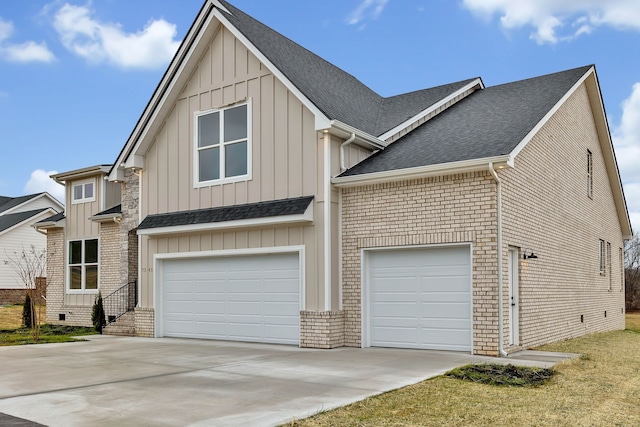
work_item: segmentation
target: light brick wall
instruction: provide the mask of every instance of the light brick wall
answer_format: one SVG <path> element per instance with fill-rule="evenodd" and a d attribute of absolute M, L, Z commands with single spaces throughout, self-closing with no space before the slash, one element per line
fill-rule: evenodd
<path fill-rule="evenodd" d="M 361 347 L 361 252 L 362 248 L 393 247 L 455 243 L 471 243 L 473 250 L 473 351 L 477 354 L 497 355 L 497 250 L 496 187 L 495 182 L 488 172 L 469 173 L 342 189 L 343 303 L 345 322 L 345 345 Z"/>
<path fill-rule="evenodd" d="M 508 292 L 507 260 L 506 253 L 509 245 L 521 248 L 531 248 L 539 258 L 524 261 L 520 251 L 520 333 L 522 347 L 529 347 L 595 332 L 624 328 L 624 296 L 618 250 L 623 246 L 619 223 L 586 89 L 583 84 L 568 100 L 515 159 L 515 168 L 498 171 L 503 184 L 503 226 L 505 291 Z M 612 271 L 601 277 L 599 272 L 599 238 L 611 243 Z M 593 200 L 587 196 L 587 149 L 593 153 Z M 506 334 L 510 322 L 505 315 Z M 584 324 L 579 320 L 584 315 Z M 504 313 L 508 315 L 508 304 Z"/>
<path fill-rule="evenodd" d="M 344 312 L 335 312 L 300 311 L 300 347 L 312 348 L 329 349 L 344 346 Z"/>
<path fill-rule="evenodd" d="M 63 228 L 47 229 L 47 254 L 47 295 L 46 318 L 47 323 L 58 324 L 58 314 L 64 312 L 62 308 L 64 303 L 64 287 L 65 289 L 64 276 L 65 267 L 64 258 L 64 252 L 65 244 Z"/>
<path fill-rule="evenodd" d="M 137 307 L 135 310 L 135 328 L 136 336 L 145 337 L 155 337 L 154 320 L 154 309 L 150 308 Z"/>
<path fill-rule="evenodd" d="M 100 290 L 103 297 L 105 297 L 117 290 L 120 286 L 120 271 L 119 273 L 121 252 L 120 245 L 120 225 L 113 222 L 100 223 Z"/>

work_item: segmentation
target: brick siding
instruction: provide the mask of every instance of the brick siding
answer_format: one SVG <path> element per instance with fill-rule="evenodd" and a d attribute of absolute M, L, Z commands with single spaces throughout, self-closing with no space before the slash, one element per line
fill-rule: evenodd
<path fill-rule="evenodd" d="M 329 349 L 344 346 L 344 312 L 328 312 L 300 311 L 300 347 L 312 348 Z"/>

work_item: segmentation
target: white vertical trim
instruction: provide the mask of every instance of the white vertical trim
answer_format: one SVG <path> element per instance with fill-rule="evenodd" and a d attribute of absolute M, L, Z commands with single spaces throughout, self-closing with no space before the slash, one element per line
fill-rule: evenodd
<path fill-rule="evenodd" d="M 331 175 L 331 137 L 329 133 L 325 131 L 323 135 L 324 155 L 324 171 L 323 175 L 324 193 L 324 219 L 323 223 L 324 231 L 324 311 L 331 311 Z"/>
<path fill-rule="evenodd" d="M 338 283 L 338 310 L 343 311 L 343 253 L 342 234 L 343 220 L 342 213 L 343 195 L 341 187 L 338 191 L 338 252 L 339 250 L 338 259 L 338 274 L 339 278 Z"/>
<path fill-rule="evenodd" d="M 509 313 L 509 322 L 510 330 L 509 337 L 510 341 L 509 344 L 516 346 L 520 344 L 519 321 L 520 321 L 519 274 L 519 248 L 510 246 L 508 250 L 508 255 L 509 293 L 509 301 L 510 306 Z"/>

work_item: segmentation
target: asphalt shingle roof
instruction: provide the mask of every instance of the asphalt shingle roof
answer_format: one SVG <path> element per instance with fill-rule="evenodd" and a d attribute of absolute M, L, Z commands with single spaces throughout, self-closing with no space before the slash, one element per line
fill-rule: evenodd
<path fill-rule="evenodd" d="M 113 207 L 98 213 L 93 216 L 101 216 L 106 215 L 117 214 L 122 213 L 121 204 L 120 204 Z"/>
<path fill-rule="evenodd" d="M 462 87 L 471 80 L 468 80 L 388 98 L 384 98 L 365 85 L 352 75 L 325 60 L 236 8 L 224 0 L 219 0 L 232 14 L 221 11 L 234 26 L 241 32 L 321 111 L 330 119 L 340 121 L 375 136 L 380 135 Z"/>
<path fill-rule="evenodd" d="M 0 216 L 0 233 L 23 222 L 33 217 L 48 209 L 46 208 L 39 209 Z"/>
<path fill-rule="evenodd" d="M 509 154 L 592 66 L 587 66 L 561 72 L 496 86 L 476 91 L 450 108 L 393 143 L 384 150 L 377 153 L 345 172 L 340 176 L 349 176 L 440 164 Z"/>
<path fill-rule="evenodd" d="M 42 220 L 37 223 L 37 224 L 53 222 L 57 222 L 66 218 L 64 213 L 59 213 L 52 216 Z"/>
<path fill-rule="evenodd" d="M 163 214 L 149 215 L 140 223 L 138 229 L 147 229 L 213 223 L 289 215 L 299 215 L 304 213 L 313 199 L 313 196 L 302 197 L 262 202 L 224 207 L 219 207 Z"/>
<path fill-rule="evenodd" d="M 16 197 L 12 197 L 0 196 L 0 214 L 8 210 L 28 201 L 42 194 L 43 193 L 33 194 L 24 196 Z"/>

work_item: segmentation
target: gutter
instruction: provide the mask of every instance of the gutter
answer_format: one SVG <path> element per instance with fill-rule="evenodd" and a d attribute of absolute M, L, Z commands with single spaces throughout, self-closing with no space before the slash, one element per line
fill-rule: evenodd
<path fill-rule="evenodd" d="M 501 188 L 501 182 L 494 168 L 494 163 L 489 161 L 488 169 L 496 183 L 497 195 L 497 232 L 498 280 L 498 348 L 500 356 L 508 356 L 508 353 L 504 349 L 504 337 L 503 328 L 504 324 L 503 307 L 503 284 L 502 235 L 502 211 Z"/>

